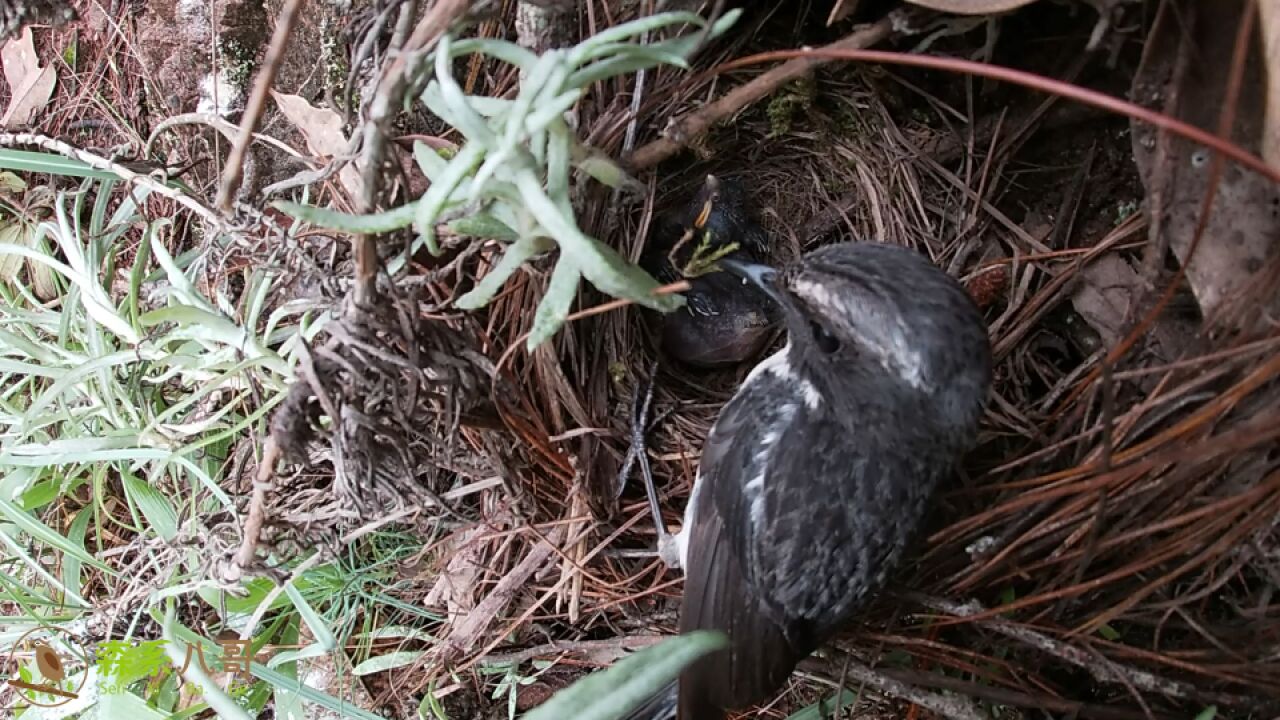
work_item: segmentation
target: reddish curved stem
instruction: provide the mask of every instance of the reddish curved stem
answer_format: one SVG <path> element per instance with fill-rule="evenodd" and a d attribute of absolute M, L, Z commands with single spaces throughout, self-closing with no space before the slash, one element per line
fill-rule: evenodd
<path fill-rule="evenodd" d="M 764 52 L 727 62 L 713 69 L 712 75 L 763 63 L 807 57 L 850 60 L 919 67 L 962 73 L 1003 81 L 1054 94 L 1154 125 L 1209 147 L 1280 184 L 1280 171 L 1269 166 L 1265 161 L 1236 144 L 1187 123 L 1119 98 L 1068 83 L 1021 70 L 962 59 L 874 50 L 818 48 Z"/>

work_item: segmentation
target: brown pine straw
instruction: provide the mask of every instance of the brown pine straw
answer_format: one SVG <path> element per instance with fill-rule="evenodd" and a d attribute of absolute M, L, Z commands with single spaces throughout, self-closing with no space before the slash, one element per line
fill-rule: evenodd
<path fill-rule="evenodd" d="M 874 239 L 917 247 L 960 278 L 1000 266 L 1008 274 L 988 312 L 999 366 L 980 447 L 938 500 L 934 521 L 884 601 L 870 608 L 810 671 L 831 681 L 841 676 L 844 657 L 861 677 L 898 691 L 937 690 L 1111 717 L 1181 717 L 1215 701 L 1247 713 L 1280 692 L 1280 668 L 1269 653 L 1280 644 L 1280 622 L 1271 593 L 1278 584 L 1280 477 L 1273 451 L 1280 436 L 1280 330 L 1204 335 L 1197 346 L 1158 356 L 1152 336 L 1166 321 L 1183 276 L 1150 278 L 1159 298 L 1142 308 L 1119 343 L 1062 362 L 1048 358 L 1040 341 L 1065 334 L 1053 315 L 1068 305 L 1087 268 L 1107 258 L 1138 256 L 1147 246 L 1148 219 L 1140 212 L 1113 226 L 1090 226 L 1089 172 L 1065 183 L 1074 201 L 1036 206 L 1056 220 L 1045 230 L 1022 218 L 1012 162 L 1045 163 L 1028 142 L 1053 119 L 1041 91 L 1155 124 L 1212 148 L 1215 177 L 1228 160 L 1278 180 L 1280 175 L 1227 138 L 1236 102 L 1225 102 L 1217 134 L 1060 79 L 951 58 L 862 49 L 780 50 L 760 43 L 804 41 L 765 31 L 766 16 L 706 49 L 692 74 L 665 67 L 650 73 L 637 104 L 630 78 L 600 84 L 579 110 L 579 132 L 602 152 L 626 157 L 625 128 L 637 120 L 636 166 L 652 166 L 647 196 L 635 206 L 586 184 L 578 214 L 584 230 L 636 259 L 656 214 L 683 201 L 706 172 L 745 174 L 780 263 L 830 239 Z M 386 699 L 419 691 L 489 698 L 492 678 L 477 671 L 492 659 L 550 659 L 569 678 L 624 654 L 637 638 L 672 633 L 680 578 L 642 551 L 653 549 L 652 523 L 637 488 L 612 485 L 626 442 L 631 396 L 655 353 L 635 312 L 586 288 L 562 332 L 532 354 L 523 347 L 549 268 L 539 261 L 511 279 L 484 314 L 439 318 L 472 334 L 514 391 L 489 393 L 513 444 L 504 467 L 486 468 L 478 480 L 498 476 L 503 485 L 467 495 L 470 523 L 445 528 L 425 549 L 400 599 L 421 604 L 438 584 L 458 583 L 429 607 L 449 619 L 430 627 L 438 640 L 420 668 L 389 673 Z M 648 438 L 665 516 L 678 526 L 708 428 L 748 368 L 713 375 L 662 367 L 654 407 L 664 417 Z M 983 98 L 945 92 L 909 68 L 965 73 L 1007 81 L 1006 98 L 1030 87 L 1032 101 L 992 110 Z M 815 104 L 793 117 L 791 130 L 777 134 L 765 105 L 793 91 L 777 84 L 816 72 Z M 468 92 L 501 95 L 515 86 L 509 67 L 475 56 L 466 67 Z M 617 3 L 587 1 L 584 34 L 618 24 Z M 779 717 L 813 699 L 818 691 L 799 679 L 765 716 Z M 445 276 L 425 284 L 429 296 L 442 300 L 458 295 L 457 281 Z M 462 427 L 459 443 L 477 452 L 493 441 L 477 428 Z M 1209 211 L 1224 211 L 1214 182 L 1202 205 L 1198 243 Z M 753 68 L 772 61 L 802 61 L 805 72 L 774 73 Z M 486 16 L 479 35 L 504 36 L 509 16 Z M 480 277 L 496 259 L 487 247 L 463 268 Z M 659 133 L 692 118 L 696 132 L 675 142 Z M 1238 98 L 1244 45 L 1238 42 L 1229 95 Z M 906 65 L 902 78 L 867 71 L 866 62 Z M 1110 133 L 1114 125 L 1067 125 L 1053 131 Z M 884 659 L 895 650 L 912 656 L 911 670 Z M 812 235 L 799 229 L 825 213 L 833 218 Z M 455 559 L 476 574 L 444 577 Z"/>
<path fill-rule="evenodd" d="M 1280 169 L 1271 167 L 1266 161 L 1220 135 L 1215 135 L 1162 113 L 1085 88 L 1016 69 L 955 58 L 860 49 L 824 48 L 766 52 L 746 57 L 721 65 L 715 72 L 721 73 L 765 62 L 803 58 L 820 58 L 883 63 L 942 70 L 1000 80 L 1051 93 L 1154 125 L 1211 148 L 1244 166 L 1280 183 Z M 1247 37 L 1252 28 L 1252 14 L 1246 12 L 1240 35 Z M 1224 107 L 1234 113 L 1234 103 L 1227 103 Z M 1237 77 L 1235 88 L 1239 90 Z"/>
<path fill-rule="evenodd" d="M 1233 412 L 1274 385 L 1280 365 L 1266 350 L 1276 339 L 1248 338 L 1159 366 L 1126 365 L 1120 353 L 1110 358 L 1114 382 L 1157 381 L 1151 397 L 1119 405 L 1110 435 L 1114 449 L 1105 461 L 1097 452 L 1106 429 L 1083 426 L 1044 447 L 1001 457 L 988 478 L 978 479 L 955 500 L 978 509 L 931 535 L 920 561 L 923 567 L 952 571 L 933 590 L 954 597 L 988 597 L 999 588 L 1030 581 L 1035 591 L 963 619 L 934 618 L 945 633 L 926 643 L 912 634 L 857 636 L 863 640 L 898 647 L 961 671 L 1036 693 L 1060 694 L 1062 689 L 1022 663 L 1016 671 L 990 654 L 990 647 L 967 629 L 999 617 L 1024 616 L 1069 645 L 1147 666 L 1157 673 L 1187 673 L 1190 688 L 1204 681 L 1231 683 L 1235 687 L 1277 687 L 1277 676 L 1266 668 L 1231 669 L 1202 648 L 1195 655 L 1166 649 L 1166 644 L 1138 645 L 1147 609 L 1179 602 L 1167 592 L 1179 581 L 1205 584 L 1195 577 L 1226 559 L 1224 568 L 1239 573 L 1245 561 L 1233 556 L 1280 510 L 1280 488 L 1273 472 L 1237 492 L 1217 497 L 1209 478 L 1229 460 L 1276 441 L 1280 419 L 1268 411 L 1235 422 Z M 1032 247 L 1018 258 L 992 258 L 974 265 L 1012 267 L 1011 286 L 1017 286 L 1028 271 L 1057 268 L 1035 280 L 1030 293 L 1018 299 L 1018 318 L 993 339 L 1008 363 L 1021 356 L 1045 310 L 1061 304 L 1078 271 L 1103 254 L 1133 250 L 1145 227 L 1144 218 L 1136 215 L 1107 236 L 1082 248 L 1042 250 Z M 652 451 L 674 461 L 677 513 L 694 465 L 701 436 L 714 413 L 706 412 L 693 424 L 674 417 Z M 572 331 L 558 343 L 568 372 L 582 365 L 581 353 L 599 345 L 603 331 L 612 357 L 630 357 L 631 328 L 612 317 L 580 339 Z M 1212 135 L 1164 116 L 1117 101 L 1137 117 L 1192 137 L 1261 172 L 1272 174 L 1250 154 Z M 616 584 L 583 591 L 600 596 L 598 610 L 638 601 L 668 583 L 633 586 L 629 595 Z M 1091 550 L 1084 542 L 1096 520 L 1096 497 L 1106 496 L 1108 508 L 1134 507 L 1137 514 L 1112 529 L 1101 527 Z M 1213 379 L 1230 381 L 1206 400 L 1191 403 L 1156 427 L 1146 426 L 1153 411 L 1211 387 Z M 962 546 L 981 536 L 999 537 L 1012 531 L 1007 541 L 967 568 Z M 1062 394 L 1057 407 L 1068 409 L 1098 402 L 1093 391 Z M 1062 601 L 1093 599 L 1079 612 L 1073 610 L 1060 625 L 1049 612 Z M 971 199 L 981 200 L 999 187 L 1000 175 L 984 165 L 971 178 L 992 184 Z M 1105 623 L 1129 628 L 1119 643 L 1098 638 L 1094 631 Z M 1050 430 L 1058 423 L 1080 424 L 1081 419 L 1059 410 L 1040 421 Z M 1090 91 L 1048 83 L 1037 86 L 1077 100 Z M 911 58 L 910 62 L 954 69 L 961 64 L 949 58 Z M 1020 462 L 1023 455 L 1042 453 L 1038 473 L 1009 474 L 1036 466 Z M 885 54 L 850 52 L 841 59 L 889 61 Z M 1076 388 L 1094 388 L 1098 379 L 1087 370 L 1073 383 Z M 528 377 L 531 398 L 548 397 L 535 389 L 545 382 L 536 372 Z M 1110 677 L 1123 695 L 1135 679 L 1123 673 Z M 1150 686 L 1136 682 L 1142 705 L 1153 705 Z M 1090 456 L 1084 463 L 1057 463 L 1065 452 Z M 1087 553 L 1092 559 L 1082 578 L 1069 582 Z M 1015 681 L 991 673 L 989 662 L 1015 675 Z M 789 183 L 810 173 L 801 159 Z M 903 206 L 880 207 L 896 223 Z M 1175 612 L 1159 622 L 1166 629 L 1182 621 Z M 813 51 L 797 51 L 767 57 L 781 60 Z M 1232 584 L 1230 571 L 1208 585 Z M 719 74 L 742 66 L 731 62 L 716 67 Z M 638 504 L 622 510 L 630 525 Z M 803 212 L 779 210 L 778 217 L 790 219 Z M 1162 488 L 1179 486 L 1186 484 L 1185 496 Z M 1130 337 L 1142 339 L 1148 328 L 1138 327 Z M 774 171 L 767 164 L 755 170 L 762 176 Z M 583 616 L 590 617 L 592 602 L 583 602 Z M 722 148 L 714 157 L 732 156 L 734 151 Z M 518 367 L 522 356 L 514 353 L 508 361 Z M 623 583 L 654 576 L 642 572 Z M 625 393 L 612 407 L 626 407 Z M 1115 523 L 1109 508 L 1104 522 Z"/>

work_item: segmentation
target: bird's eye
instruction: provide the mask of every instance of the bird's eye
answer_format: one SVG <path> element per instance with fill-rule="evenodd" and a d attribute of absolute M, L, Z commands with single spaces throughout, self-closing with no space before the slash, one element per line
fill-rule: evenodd
<path fill-rule="evenodd" d="M 837 351 L 840 346 L 840 341 L 822 325 L 814 321 L 810 322 L 814 342 L 822 353 L 831 354 Z"/>

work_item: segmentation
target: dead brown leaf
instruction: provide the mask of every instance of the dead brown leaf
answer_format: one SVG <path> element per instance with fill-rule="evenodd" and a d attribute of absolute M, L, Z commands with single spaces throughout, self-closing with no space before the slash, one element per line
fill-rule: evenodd
<path fill-rule="evenodd" d="M 15 220 L 0 223 L 0 245 L 12 245 L 22 247 L 28 247 L 30 238 L 23 223 Z M 0 282 L 12 282 L 21 270 L 25 262 L 24 256 L 14 253 L 0 253 Z"/>
<path fill-rule="evenodd" d="M 907 0 L 909 3 L 930 9 L 945 12 L 968 15 L 981 15 L 1005 12 L 1019 8 L 1032 3 L 1037 0 Z"/>
<path fill-rule="evenodd" d="M 435 584 L 421 603 L 426 607 L 446 607 L 449 617 L 460 617 L 474 609 L 476 602 L 475 595 L 482 568 L 485 549 L 484 537 L 488 531 L 484 526 L 468 529 L 450 539 L 443 555 L 449 557 L 448 565 L 438 575 Z"/>
<path fill-rule="evenodd" d="M 36 116 L 50 101 L 56 82 L 56 73 L 52 65 L 40 67 L 34 47 L 31 29 L 26 27 L 19 38 L 10 38 L 0 49 L 0 59 L 3 65 L 3 72 L 12 94 L 7 108 L 0 120 L 0 125 L 7 129 L 28 126 Z"/>
<path fill-rule="evenodd" d="M 343 131 L 343 121 L 337 112 L 327 108 L 316 108 L 301 96 L 271 92 L 277 105 L 286 118 L 299 129 L 306 141 L 310 152 L 315 156 L 329 157 L 346 154 L 349 142 Z M 352 197 L 361 197 L 363 182 L 354 163 L 348 163 L 339 173 L 340 182 Z"/>
<path fill-rule="evenodd" d="M 1280 0 L 1257 0 L 1261 30 L 1265 51 L 1265 71 L 1267 79 L 1266 96 L 1267 100 L 1262 157 L 1273 167 L 1280 168 Z"/>
<path fill-rule="evenodd" d="M 1188 30 L 1186 18 L 1195 18 L 1195 3 L 1172 1 L 1170 11 L 1160 13 L 1153 24 L 1131 94 L 1136 102 L 1161 112 L 1172 92 L 1177 99 L 1172 114 L 1181 120 L 1215 133 L 1226 92 L 1239 19 L 1249 0 L 1223 0 L 1210 11 L 1203 11 Z M 1280 251 L 1280 190 L 1269 180 L 1234 163 L 1226 163 L 1201 242 L 1187 269 L 1188 281 L 1204 315 L 1209 316 L 1235 302 Z M 1169 139 L 1167 162 L 1157 167 L 1157 133 L 1150 125 L 1132 122 L 1132 147 L 1140 175 L 1149 195 L 1158 187 L 1165 186 L 1161 226 L 1170 246 L 1181 262 L 1186 262 L 1210 179 L 1211 155 L 1206 148 L 1176 136 Z M 1231 140 L 1252 152 L 1259 152 L 1264 136 L 1266 105 L 1262 46 L 1255 34 L 1246 65 Z M 1190 53 L 1192 60 L 1182 78 L 1174 78 L 1179 53 Z M 1183 38 L 1191 45 L 1179 48 Z"/>
<path fill-rule="evenodd" d="M 1140 276 L 1124 258 L 1117 254 L 1112 253 L 1101 256 L 1082 269 L 1082 281 L 1071 299 L 1074 309 L 1100 336 L 1104 347 L 1114 347 L 1126 334 L 1130 324 L 1136 316 L 1136 306 L 1145 291 L 1145 286 Z"/>
<path fill-rule="evenodd" d="M 858 8 L 860 0 L 836 0 L 831 12 L 828 17 L 827 24 L 829 26 L 843 20 L 853 14 Z"/>
<path fill-rule="evenodd" d="M 46 217 L 50 214 L 53 203 L 53 191 L 41 185 L 31 189 L 23 179 L 10 172 L 0 172 L 0 197 L 5 198 L 5 208 L 13 213 L 0 211 L 0 244 L 33 249 L 48 255 L 47 239 L 37 242 L 37 226 L 41 217 Z M 48 301 L 60 295 L 56 271 L 46 264 L 19 254 L 11 253 L 0 253 L 0 283 L 11 283 L 17 280 L 25 266 L 25 280 L 28 286 L 40 300 Z"/>
<path fill-rule="evenodd" d="M 27 185 L 25 181 L 13 173 L 8 171 L 0 172 L 0 195 L 10 194 L 11 195 L 20 193 L 27 189 Z"/>
<path fill-rule="evenodd" d="M 9 283 L 15 282 L 25 266 L 26 280 L 33 293 L 41 300 L 47 301 L 57 297 L 59 293 L 56 282 L 55 271 L 47 265 L 18 254 L 0 253 L 0 282 Z M 37 247 L 35 225 L 22 218 L 0 216 L 0 243 L 33 249 Z"/>

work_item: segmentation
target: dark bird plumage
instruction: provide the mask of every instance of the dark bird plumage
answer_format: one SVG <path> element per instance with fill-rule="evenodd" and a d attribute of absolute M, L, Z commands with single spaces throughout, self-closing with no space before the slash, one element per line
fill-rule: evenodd
<path fill-rule="evenodd" d="M 963 287 L 917 252 L 897 246 L 860 243 L 832 245 L 812 252 L 779 274 L 761 266 L 738 266 L 736 272 L 756 278 L 780 303 L 790 337 L 787 346 L 758 365 L 720 414 L 707 439 L 681 533 L 661 552 L 686 570 L 679 631 L 712 629 L 726 632 L 731 646 L 691 665 L 678 681 L 679 720 L 709 720 L 768 699 L 780 689 L 798 662 L 824 643 L 880 589 L 924 517 L 931 493 L 973 443 L 990 381 L 990 347 L 983 318 Z M 633 717 L 665 718 L 676 705 L 671 689 Z"/>
<path fill-rule="evenodd" d="M 686 306 L 667 315 L 649 314 L 650 323 L 659 326 L 663 353 L 681 362 L 698 367 L 713 368 L 740 363 L 763 352 L 779 319 L 778 310 L 762 290 L 726 273 L 711 273 L 690 279 L 691 289 L 685 293 Z M 703 254 L 738 243 L 738 249 L 726 256 L 744 262 L 758 262 L 767 251 L 768 236 L 752 217 L 750 200 L 740 182 L 709 176 L 682 213 L 657 218 L 640 264 L 664 284 L 682 280 L 681 270 L 710 235 Z"/>

